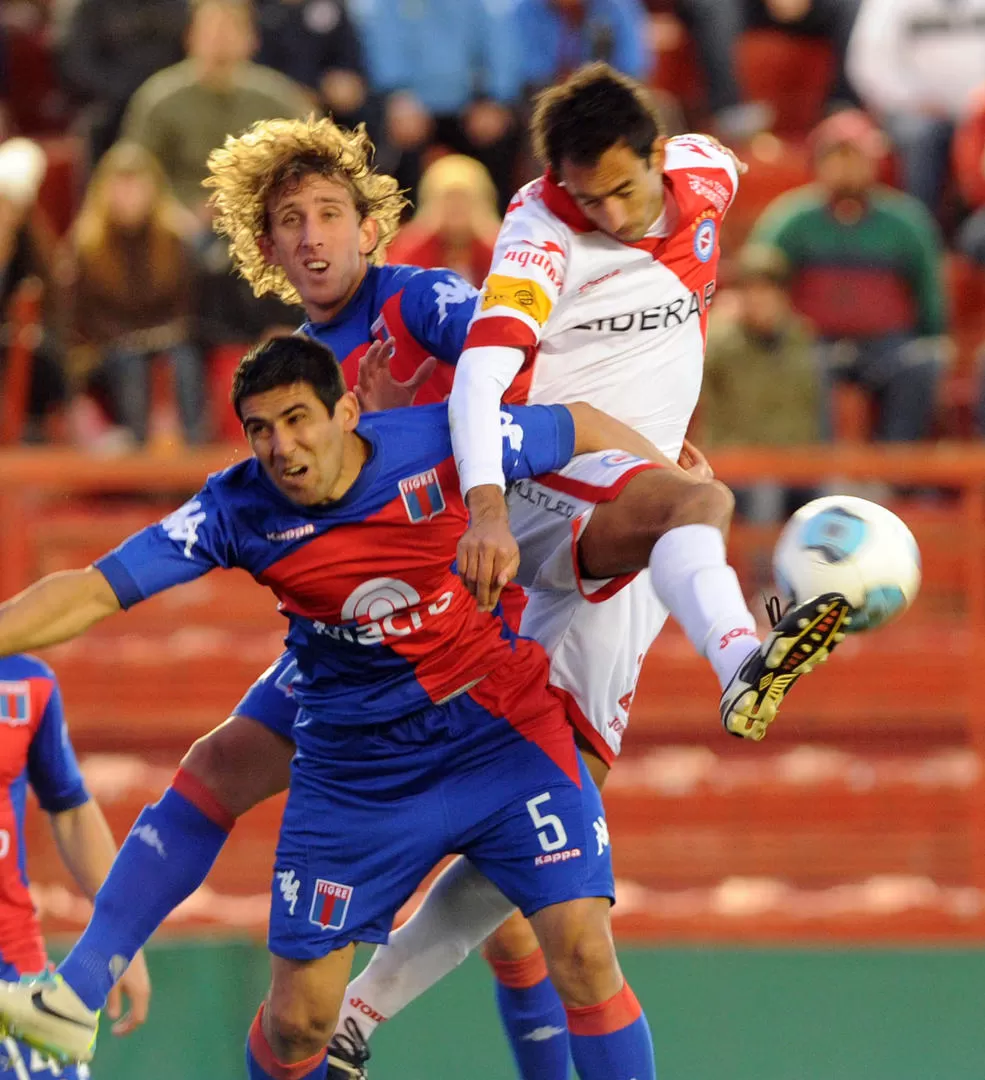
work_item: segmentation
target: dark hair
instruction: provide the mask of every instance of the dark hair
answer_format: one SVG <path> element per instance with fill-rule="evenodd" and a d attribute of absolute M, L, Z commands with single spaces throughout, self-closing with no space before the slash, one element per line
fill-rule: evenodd
<path fill-rule="evenodd" d="M 664 133 L 662 120 L 654 102 L 641 84 L 600 61 L 579 68 L 561 84 L 549 87 L 537 97 L 531 125 L 533 144 L 538 159 L 556 173 L 564 159 L 581 166 L 595 164 L 605 151 L 620 142 L 626 143 L 639 157 L 648 158 L 655 139 Z"/>
<path fill-rule="evenodd" d="M 233 378 L 231 400 L 238 417 L 242 421 L 242 402 L 247 397 L 298 383 L 308 383 L 332 416 L 337 403 L 347 390 L 342 370 L 332 350 L 303 334 L 299 334 L 276 336 L 250 350 L 240 361 Z"/>

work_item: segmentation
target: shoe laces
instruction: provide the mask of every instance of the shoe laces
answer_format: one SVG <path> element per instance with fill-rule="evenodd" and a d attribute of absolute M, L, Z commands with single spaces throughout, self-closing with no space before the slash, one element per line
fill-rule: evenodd
<path fill-rule="evenodd" d="M 348 1064 L 355 1066 L 362 1066 L 370 1059 L 370 1052 L 365 1038 L 355 1020 L 348 1016 L 343 1023 L 343 1031 L 335 1033 L 329 1045 L 330 1049 L 335 1052 Z"/>
<path fill-rule="evenodd" d="M 763 598 L 765 608 L 772 627 L 776 626 L 783 614 L 783 605 L 781 599 L 777 594 L 770 597 L 764 595 Z"/>

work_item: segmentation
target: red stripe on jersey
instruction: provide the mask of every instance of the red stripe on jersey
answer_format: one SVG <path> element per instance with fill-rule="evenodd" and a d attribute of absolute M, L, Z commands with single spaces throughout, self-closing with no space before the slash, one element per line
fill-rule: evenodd
<path fill-rule="evenodd" d="M 494 716 L 502 717 L 524 738 L 535 745 L 577 785 L 581 786 L 578 752 L 562 701 L 553 688 L 547 685 L 549 666 L 546 654 L 539 644 L 529 639 L 518 638 L 510 659 L 469 690 L 469 696 Z"/>
<path fill-rule="evenodd" d="M 390 364 L 391 372 L 396 381 L 406 381 L 414 375 L 422 363 L 429 358 L 430 354 L 405 327 L 400 309 L 402 290 L 386 300 L 382 307 L 374 339 L 384 340 L 393 336 L 395 343 L 395 352 Z M 414 396 L 414 404 L 430 404 L 444 401 L 450 392 L 454 373 L 454 365 L 438 362 L 432 375 Z M 360 358 L 368 351 L 371 341 L 359 345 L 340 361 L 347 386 L 352 389 L 357 384 Z"/>
<path fill-rule="evenodd" d="M 656 462 L 641 462 L 638 466 L 625 471 L 611 485 L 597 485 L 554 473 L 547 474 L 537 477 L 537 482 L 546 487 L 557 490 L 587 502 L 599 504 L 614 500 L 621 492 L 633 477 L 641 473 L 653 469 L 661 469 L 666 467 Z"/>
<path fill-rule="evenodd" d="M 541 196 L 545 206 L 553 215 L 574 231 L 580 233 L 596 231 L 596 226 L 583 212 L 566 189 L 560 185 L 549 169 L 543 178 L 543 183 L 540 188 Z"/>
<path fill-rule="evenodd" d="M 5 850 L 0 861 L 0 954 L 5 962 L 14 965 L 20 973 L 39 972 L 47 966 L 47 959 L 36 912 L 28 888 L 19 870 L 21 825 L 17 818 L 10 791 L 11 785 L 23 775 L 31 745 L 53 692 L 54 684 L 50 678 L 38 676 L 17 681 L 27 683 L 29 711 L 26 723 L 0 723 L 0 835 Z M 11 721 L 18 718 L 11 712 Z"/>
<path fill-rule="evenodd" d="M 536 334 L 521 320 L 505 316 L 491 316 L 477 319 L 469 329 L 464 348 L 493 346 L 531 349 L 537 346 Z"/>
<path fill-rule="evenodd" d="M 369 650 L 385 646 L 408 662 L 418 683 L 433 701 L 440 701 L 492 672 L 489 681 L 504 682 L 503 709 L 511 708 L 514 692 L 524 695 L 532 682 L 523 665 L 545 664 L 542 680 L 546 687 L 546 658 L 540 646 L 528 641 L 516 650 L 502 635 L 502 619 L 489 613 L 481 613 L 450 563 L 468 520 L 453 460 L 447 459 L 434 469 L 447 506 L 414 534 L 409 534 L 408 509 L 399 495 L 376 513 L 359 522 L 336 527 L 312 539 L 266 569 L 257 579 L 274 590 L 285 611 L 325 623 L 328 631 L 341 626 L 350 640 L 354 637 Z M 512 719 L 507 712 L 494 713 Z"/>
<path fill-rule="evenodd" d="M 561 700 L 564 706 L 568 722 L 588 743 L 604 763 L 611 768 L 615 761 L 616 755 L 606 742 L 581 709 L 574 697 L 566 690 L 560 687 L 552 685 L 551 689 Z"/>

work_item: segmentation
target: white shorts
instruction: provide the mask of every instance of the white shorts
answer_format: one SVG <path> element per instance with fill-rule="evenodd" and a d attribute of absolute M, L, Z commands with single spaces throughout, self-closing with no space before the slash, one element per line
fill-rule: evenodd
<path fill-rule="evenodd" d="M 521 633 L 542 643 L 550 658 L 550 681 L 565 700 L 570 721 L 609 765 L 619 753 L 643 659 L 669 614 L 653 593 L 648 573 L 632 574 L 605 580 L 585 580 L 578 571 L 577 544 L 597 505 L 613 500 L 635 474 L 660 465 L 612 451 L 580 456 L 558 473 L 512 484 L 508 497 L 511 527 L 520 547 L 521 563 L 517 581 L 526 588 L 527 600 L 520 625 Z"/>

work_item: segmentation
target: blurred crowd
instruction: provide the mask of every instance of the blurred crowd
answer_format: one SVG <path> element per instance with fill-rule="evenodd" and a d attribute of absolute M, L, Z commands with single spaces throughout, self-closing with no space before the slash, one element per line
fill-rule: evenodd
<path fill-rule="evenodd" d="M 413 193 L 413 209 L 390 251 L 391 261 L 452 268 L 477 285 L 486 273 L 501 214 L 513 190 L 537 173 L 524 132 L 535 91 L 589 59 L 603 59 L 654 88 L 671 134 L 693 129 L 713 133 L 750 164 L 723 235 L 721 286 L 709 330 L 706 378 L 695 432 L 709 447 L 848 439 L 913 440 L 981 435 L 985 426 L 980 364 L 985 328 L 985 0 L 226 0 L 5 0 L 0 10 L 0 386 L 3 441 L 43 440 L 122 448 L 160 439 L 193 444 L 234 434 L 224 397 L 230 369 L 249 341 L 300 322 L 300 313 L 269 299 L 257 302 L 231 270 L 225 243 L 214 237 L 201 183 L 209 150 L 259 119 L 327 112 L 346 125 L 365 122 L 378 148 L 377 164 Z"/>

